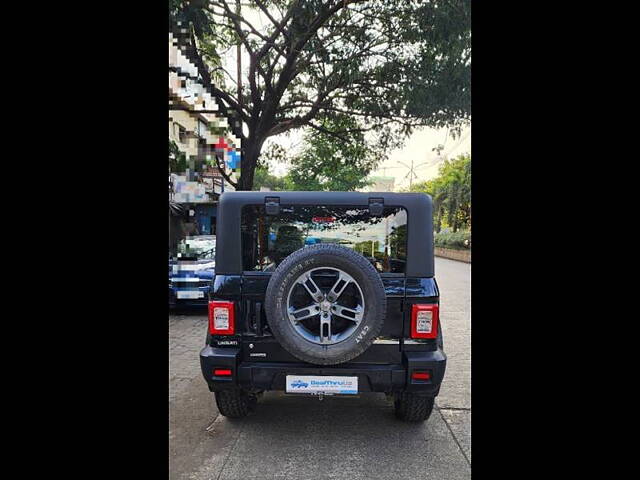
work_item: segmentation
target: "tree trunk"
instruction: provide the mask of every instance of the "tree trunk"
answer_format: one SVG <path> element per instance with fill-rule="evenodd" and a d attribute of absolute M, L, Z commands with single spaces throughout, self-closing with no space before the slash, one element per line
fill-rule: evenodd
<path fill-rule="evenodd" d="M 245 143 L 246 147 L 242 155 L 240 176 L 236 190 L 239 191 L 248 191 L 252 190 L 256 165 L 259 158 L 261 149 L 265 139 L 253 139 L 249 138 Z"/>
<path fill-rule="evenodd" d="M 245 162 L 244 158 L 242 162 L 243 166 L 241 169 L 241 175 L 238 181 L 238 184 L 236 188 L 237 191 L 251 191 L 253 186 L 253 182 L 255 167 L 255 163 L 247 163 L 246 167 L 244 166 Z M 253 169 L 248 165 L 254 165 Z"/>

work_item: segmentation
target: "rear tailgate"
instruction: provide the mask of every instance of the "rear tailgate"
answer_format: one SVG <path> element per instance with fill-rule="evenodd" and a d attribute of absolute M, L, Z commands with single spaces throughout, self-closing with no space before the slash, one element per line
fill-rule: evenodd
<path fill-rule="evenodd" d="M 254 362 L 301 362 L 284 349 L 272 335 L 269 329 L 264 310 L 264 296 L 270 278 L 270 274 L 260 273 L 243 275 L 242 286 L 242 301 L 239 305 L 243 312 L 239 316 L 240 320 L 237 325 L 237 333 L 242 335 L 242 360 Z M 404 324 L 402 307 L 405 294 L 405 279 L 404 275 L 388 274 L 381 274 L 387 298 L 387 313 L 384 325 L 376 341 L 365 352 L 348 363 L 391 364 L 402 364 L 402 358 L 400 346 L 404 328 Z"/>

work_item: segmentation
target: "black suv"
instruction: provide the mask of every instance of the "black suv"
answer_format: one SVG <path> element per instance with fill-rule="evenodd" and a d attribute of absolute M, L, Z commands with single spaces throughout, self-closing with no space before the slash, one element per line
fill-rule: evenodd
<path fill-rule="evenodd" d="M 432 213 L 431 198 L 423 194 L 332 192 L 226 192 L 218 204 L 216 269 L 209 297 L 209 325 L 205 348 L 200 352 L 201 370 L 223 416 L 243 417 L 253 409 L 260 393 L 270 389 L 298 395 L 352 395 L 364 392 L 383 392 L 394 398 L 397 417 L 413 422 L 428 419 L 445 372 L 446 361 L 439 319 L 439 292 L 434 276 Z"/>

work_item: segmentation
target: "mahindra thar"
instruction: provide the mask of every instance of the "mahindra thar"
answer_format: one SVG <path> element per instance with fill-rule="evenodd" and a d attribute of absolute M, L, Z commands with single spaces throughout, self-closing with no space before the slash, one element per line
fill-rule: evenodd
<path fill-rule="evenodd" d="M 209 321 L 205 347 L 200 352 L 201 371 L 222 415 L 241 418 L 253 410 L 260 394 L 265 391 L 282 391 L 292 395 L 356 395 L 367 392 L 383 392 L 394 401 L 396 417 L 408 421 L 424 421 L 429 417 L 447 366 L 439 315 L 439 293 L 434 274 L 432 203 L 428 195 L 411 193 L 307 192 L 225 192 L 218 204 L 216 265 L 208 300 Z"/>

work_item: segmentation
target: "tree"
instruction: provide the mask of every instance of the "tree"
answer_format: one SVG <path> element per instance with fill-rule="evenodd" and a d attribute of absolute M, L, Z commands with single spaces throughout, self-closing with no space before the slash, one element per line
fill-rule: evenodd
<path fill-rule="evenodd" d="M 253 190 L 258 190 L 262 187 L 267 187 L 272 190 L 317 191 L 352 191 L 372 183 L 366 177 L 379 162 L 384 154 L 364 140 L 364 134 L 360 132 L 352 133 L 346 142 L 335 142 L 331 136 L 317 131 L 310 131 L 303 139 L 305 145 L 301 153 L 292 157 L 276 144 L 272 144 L 262 157 L 255 171 Z M 289 173 L 283 177 L 278 177 L 270 173 L 269 164 L 286 163 L 290 168 Z M 328 128 L 333 128 L 335 122 L 352 122 L 351 118 L 339 115 L 332 118 L 324 118 L 321 123 Z M 375 142 L 370 143 L 375 146 Z"/>
<path fill-rule="evenodd" d="M 183 173 L 187 167 L 186 155 L 180 151 L 177 145 L 173 140 L 169 140 L 169 163 L 170 173 Z"/>
<path fill-rule="evenodd" d="M 258 191 L 263 187 L 273 191 L 280 191 L 295 190 L 288 175 L 284 176 L 277 176 L 272 173 L 271 166 L 281 164 L 290 164 L 291 160 L 287 151 L 281 146 L 277 144 L 271 144 L 262 155 L 255 170 L 253 190 Z"/>
<path fill-rule="evenodd" d="M 170 5 L 171 22 L 189 33 L 178 37 L 187 55 L 199 69 L 203 83 L 225 108 L 228 115 L 247 128 L 234 131 L 242 141 L 241 174 L 237 184 L 226 179 L 239 190 L 251 189 L 263 144 L 267 138 L 292 130 L 306 127 L 330 137 L 337 143 L 349 144 L 356 133 L 375 132 L 381 153 L 396 145 L 417 126 L 450 127 L 455 131 L 470 118 L 470 0 L 409 0 L 401 2 L 383 2 L 376 0 L 255 0 L 256 9 L 267 19 L 268 27 L 261 31 L 224 1 L 174 1 Z M 214 71 L 228 74 L 213 85 L 206 52 L 211 52 L 211 42 L 222 42 L 231 37 L 240 43 L 249 56 L 248 75 L 243 79 L 239 94 L 235 79 L 218 64 L 212 66 Z M 325 122 L 337 115 L 348 118 L 351 122 Z"/>
<path fill-rule="evenodd" d="M 381 151 L 369 147 L 362 132 L 352 132 L 344 141 L 336 142 L 332 136 L 323 132 L 315 130 L 305 135 L 306 146 L 301 154 L 291 160 L 291 168 L 288 176 L 294 190 L 329 191 L 352 191 L 365 186 L 371 182 L 366 178 L 370 172 L 379 162 L 381 155 Z M 356 128 L 354 118 L 343 115 L 337 116 L 324 118 L 321 124 L 323 129 L 330 130 Z"/>
<path fill-rule="evenodd" d="M 436 232 L 440 232 L 444 220 L 456 233 L 460 227 L 471 228 L 471 156 L 467 154 L 459 156 L 452 160 L 445 160 L 438 173 L 437 177 L 431 180 L 413 185 L 411 191 L 422 192 L 431 195 L 433 200 Z"/>
<path fill-rule="evenodd" d="M 272 174 L 266 166 L 258 166 L 255 171 L 253 190 L 259 191 L 261 187 L 265 187 L 273 191 L 278 191 L 295 190 L 290 183 L 289 179 L 286 177 L 280 177 Z"/>

